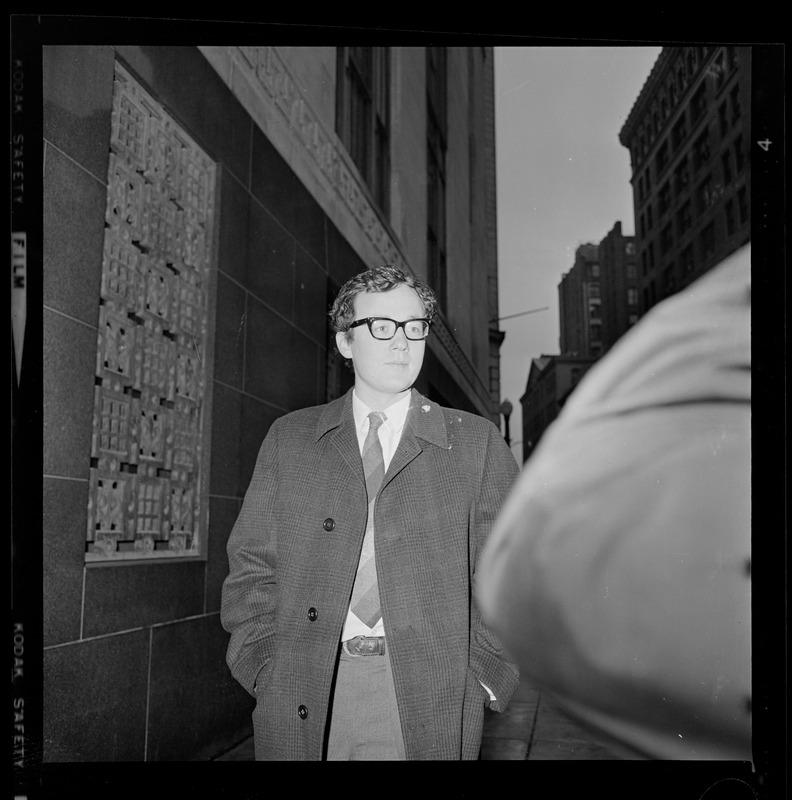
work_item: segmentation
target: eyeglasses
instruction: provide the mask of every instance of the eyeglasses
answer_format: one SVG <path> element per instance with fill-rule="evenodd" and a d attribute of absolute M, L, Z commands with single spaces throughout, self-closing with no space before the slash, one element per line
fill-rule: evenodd
<path fill-rule="evenodd" d="M 398 329 L 402 328 L 407 339 L 412 340 L 422 340 L 428 336 L 430 325 L 429 320 L 424 318 L 406 320 L 399 322 L 389 318 L 377 317 L 368 317 L 351 322 L 348 329 L 367 324 L 372 336 L 377 339 L 388 340 L 395 336 Z"/>

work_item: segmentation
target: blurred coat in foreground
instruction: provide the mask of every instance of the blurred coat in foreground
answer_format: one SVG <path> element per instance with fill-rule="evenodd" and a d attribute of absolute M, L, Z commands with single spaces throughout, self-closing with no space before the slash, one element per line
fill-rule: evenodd
<path fill-rule="evenodd" d="M 623 746 L 626 757 L 751 760 L 751 471 L 750 243 L 680 293 L 655 306 L 583 379 L 525 467 L 506 502 L 481 558 L 477 591 L 482 612 L 529 681 L 552 694 L 574 717 Z"/>

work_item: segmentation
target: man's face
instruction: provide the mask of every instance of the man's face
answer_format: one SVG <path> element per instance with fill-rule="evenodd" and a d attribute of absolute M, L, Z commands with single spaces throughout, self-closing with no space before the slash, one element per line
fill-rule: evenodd
<path fill-rule="evenodd" d="M 425 340 L 407 340 L 403 328 L 398 329 L 396 334 L 391 340 L 378 340 L 373 337 L 367 325 L 362 325 L 347 332 L 336 333 L 337 347 L 343 356 L 352 360 L 355 373 L 355 390 L 362 401 L 375 410 L 382 410 L 396 401 L 411 388 L 421 369 L 426 347 Z M 408 286 L 402 284 L 386 292 L 368 292 L 357 295 L 354 302 L 356 320 L 368 317 L 387 317 L 398 322 L 425 317 L 424 305 L 416 291 Z"/>

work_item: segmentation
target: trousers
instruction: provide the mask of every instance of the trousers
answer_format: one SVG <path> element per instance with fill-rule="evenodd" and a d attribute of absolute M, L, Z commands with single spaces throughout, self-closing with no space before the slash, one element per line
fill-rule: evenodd
<path fill-rule="evenodd" d="M 405 760 L 405 748 L 397 704 L 391 667 L 388 652 L 380 656 L 353 656 L 340 651 L 335 689 L 332 701 L 327 751 L 327 761 L 382 760 Z"/>

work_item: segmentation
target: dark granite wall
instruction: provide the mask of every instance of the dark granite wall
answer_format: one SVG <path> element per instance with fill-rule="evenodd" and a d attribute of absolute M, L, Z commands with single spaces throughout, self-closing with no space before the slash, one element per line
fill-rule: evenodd
<path fill-rule="evenodd" d="M 325 315 L 332 289 L 365 266 L 195 47 L 51 46 L 43 51 L 43 253 L 43 453 L 44 762 L 207 760 L 249 735 L 252 700 L 231 678 L 224 661 L 227 636 L 219 622 L 221 585 L 227 570 L 225 545 L 252 472 L 259 445 L 273 419 L 290 410 L 324 401 L 327 346 Z M 219 214 L 212 397 L 208 535 L 202 558 L 194 560 L 84 564 L 96 348 L 114 63 L 117 57 L 219 166 L 215 214 Z"/>

